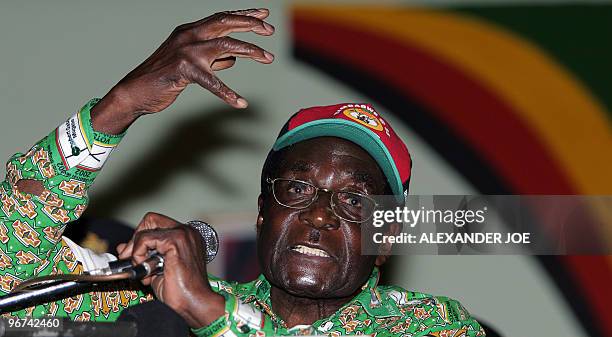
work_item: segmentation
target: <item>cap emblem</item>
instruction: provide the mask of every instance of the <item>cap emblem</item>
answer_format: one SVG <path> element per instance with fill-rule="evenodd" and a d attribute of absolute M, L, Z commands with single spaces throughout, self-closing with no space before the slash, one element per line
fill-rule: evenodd
<path fill-rule="evenodd" d="M 383 131 L 383 125 L 379 119 L 375 116 L 366 110 L 359 107 L 350 107 L 352 108 L 347 108 L 343 110 L 343 114 L 352 120 L 372 129 L 378 131 Z"/>

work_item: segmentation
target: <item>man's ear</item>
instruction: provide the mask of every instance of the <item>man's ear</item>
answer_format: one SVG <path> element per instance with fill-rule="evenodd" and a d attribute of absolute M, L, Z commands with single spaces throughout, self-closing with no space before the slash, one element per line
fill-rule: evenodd
<path fill-rule="evenodd" d="M 375 264 L 376 266 L 380 267 L 386 262 L 392 251 L 392 243 L 386 242 L 379 245 L 379 254 L 376 259 Z M 386 236 L 398 236 L 401 231 L 402 225 L 398 223 L 389 224 L 384 234 Z"/>
<path fill-rule="evenodd" d="M 264 198 L 262 194 L 259 194 L 258 199 L 258 212 L 256 225 L 257 235 L 258 237 L 264 220 L 263 215 L 263 210 Z"/>

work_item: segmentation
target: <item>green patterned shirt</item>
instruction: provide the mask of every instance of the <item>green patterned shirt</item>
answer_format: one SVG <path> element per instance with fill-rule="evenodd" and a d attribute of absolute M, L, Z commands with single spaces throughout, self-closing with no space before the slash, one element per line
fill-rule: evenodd
<path fill-rule="evenodd" d="M 193 331 L 198 337 L 267 336 L 325 335 L 334 337 L 345 335 L 395 336 L 413 337 L 422 336 L 449 337 L 486 336 L 479 324 L 458 301 L 444 297 L 436 297 L 421 293 L 409 291 L 397 286 L 378 286 L 379 271 L 376 267 L 360 293 L 331 316 L 319 320 L 310 325 L 287 327 L 284 321 L 274 313 L 270 299 L 270 284 L 263 275 L 253 281 L 246 283 L 232 283 L 210 277 L 213 290 L 223 295 L 226 300 L 226 313 L 210 325 Z"/>

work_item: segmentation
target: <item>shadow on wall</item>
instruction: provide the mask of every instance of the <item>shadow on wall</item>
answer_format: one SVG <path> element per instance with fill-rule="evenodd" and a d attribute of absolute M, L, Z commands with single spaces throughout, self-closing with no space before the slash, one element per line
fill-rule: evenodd
<path fill-rule="evenodd" d="M 239 110 L 229 107 L 212 110 L 198 111 L 194 113 L 176 113 L 189 116 L 175 124 L 170 131 L 166 133 L 152 144 L 150 152 L 137 159 L 116 179 L 109 185 L 103 187 L 91 201 L 86 214 L 92 216 L 111 217 L 125 207 L 130 207 L 131 203 L 135 202 L 142 198 L 156 193 L 165 187 L 168 182 L 177 174 L 188 173 L 205 183 L 213 185 L 215 189 L 221 193 L 232 195 L 240 194 L 240 189 L 228 179 L 213 172 L 208 164 L 210 159 L 214 153 L 236 148 L 246 151 L 259 150 L 259 144 L 251 139 L 247 139 L 225 127 L 229 123 L 237 120 L 254 121 L 261 115 L 256 105 L 252 104 L 247 110 Z"/>

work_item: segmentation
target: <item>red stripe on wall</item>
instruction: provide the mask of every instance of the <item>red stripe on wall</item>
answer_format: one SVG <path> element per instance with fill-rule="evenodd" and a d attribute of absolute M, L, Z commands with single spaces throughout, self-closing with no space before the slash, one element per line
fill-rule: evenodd
<path fill-rule="evenodd" d="M 307 18 L 297 15 L 294 21 L 295 40 L 300 46 L 312 49 L 364 69 L 390 83 L 406 94 L 430 109 L 437 118 L 450 126 L 457 136 L 463 138 L 494 167 L 513 189 L 525 194 L 571 194 L 575 192 L 562 172 L 555 166 L 555 162 L 533 132 L 520 120 L 510 106 L 496 97 L 491 91 L 463 73 L 417 47 L 394 41 L 391 37 L 377 35 L 371 32 L 355 30 L 311 17 Z"/>
<path fill-rule="evenodd" d="M 572 270 L 576 280 L 573 280 L 581 286 L 580 292 L 576 295 L 582 295 L 587 297 L 592 306 L 592 312 L 598 319 L 601 330 L 607 333 L 606 336 L 612 336 L 612 316 L 610 313 L 610 307 L 612 299 L 612 273 L 608 256 L 567 256 L 563 259 Z M 573 294 L 569 294 L 571 299 Z"/>

